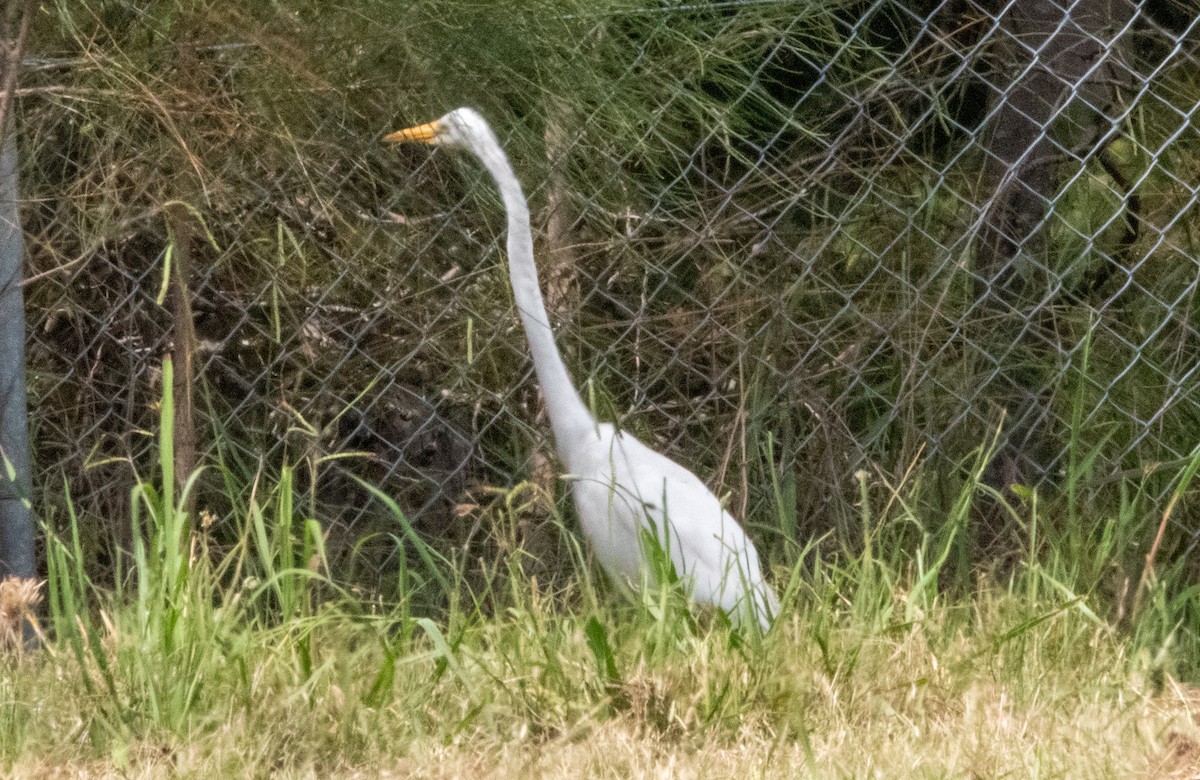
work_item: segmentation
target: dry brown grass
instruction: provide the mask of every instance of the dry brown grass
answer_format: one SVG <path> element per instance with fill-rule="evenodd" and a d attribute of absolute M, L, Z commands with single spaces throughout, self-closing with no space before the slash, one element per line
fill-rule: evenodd
<path fill-rule="evenodd" d="M 252 675 L 262 699 L 251 712 L 227 702 L 228 720 L 212 720 L 186 736 L 170 736 L 153 729 L 126 742 L 110 741 L 108 758 L 89 758 L 87 745 L 35 747 L 51 735 L 41 734 L 11 767 L 11 777 L 162 777 L 531 778 L 926 778 L 1190 778 L 1200 776 L 1200 692 L 1170 681 L 1158 691 L 1103 631 L 1088 637 L 1051 630 L 1031 639 L 1023 649 L 995 647 L 965 634 L 935 650 L 919 628 L 889 639 L 878 635 L 861 650 L 857 666 L 825 670 L 805 633 L 789 630 L 750 660 L 726 653 L 719 635 L 706 636 L 663 663 L 641 663 L 625 678 L 618 706 L 580 685 L 576 710 L 562 704 L 573 690 L 556 688 L 533 666 L 516 677 L 491 652 L 509 626 L 462 648 L 460 677 L 427 686 L 429 666 L 407 663 L 395 702 L 378 709 L 361 705 L 367 658 L 334 659 L 299 688 L 288 686 L 283 654 L 265 653 Z M 737 700 L 718 724 L 703 723 L 703 702 L 718 687 Z M 46 656 L 36 674 L 70 685 L 71 673 Z M 585 663 L 570 641 L 562 646 L 564 664 Z M 87 723 L 89 701 L 79 698 L 75 724 Z M 547 715 L 555 706 L 563 706 L 561 719 Z M 530 702 L 541 702 L 545 711 L 530 710 Z"/>
<path fill-rule="evenodd" d="M 42 599 L 41 589 L 45 582 L 34 579 L 9 577 L 0 582 L 0 649 L 8 649 L 23 648 L 25 625 L 28 623 L 34 631 L 39 633 L 36 612 L 38 606 Z"/>
<path fill-rule="evenodd" d="M 570 735 L 555 740 L 517 739 L 511 741 L 423 739 L 390 757 L 360 764 L 349 754 L 342 766 L 294 766 L 272 770 L 260 764 L 251 775 L 280 777 L 425 778 L 432 780 L 502 778 L 549 780 L 560 778 L 608 778 L 694 780 L 705 778 L 898 778 L 949 777 L 1166 778 L 1200 778 L 1200 746 L 1186 706 L 1172 695 L 1140 699 L 1123 708 L 1101 705 L 1055 712 L 1048 706 L 1038 710 L 1014 706 L 1012 697 L 999 687 L 980 686 L 967 692 L 961 711 L 915 720 L 880 709 L 863 719 L 845 719 L 808 736 L 812 762 L 802 740 L 751 727 L 729 737 L 682 741 L 665 738 L 631 717 L 585 724 Z M 169 751 L 152 747 L 123 767 L 104 761 L 53 766 L 36 759 L 13 766 L 13 777 L 70 778 L 213 776 L 223 762 L 210 746 Z"/>

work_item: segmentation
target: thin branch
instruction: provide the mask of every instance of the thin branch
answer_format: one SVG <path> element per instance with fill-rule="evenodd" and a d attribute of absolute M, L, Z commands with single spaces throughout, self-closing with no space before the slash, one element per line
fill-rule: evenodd
<path fill-rule="evenodd" d="M 22 5 L 18 32 L 14 40 L 10 43 L 5 42 L 4 72 L 3 81 L 0 85 L 0 138 L 4 137 L 9 108 L 11 106 L 31 18 L 35 4 L 33 0 L 27 0 Z M 6 34 L 10 27 L 13 16 L 16 12 L 16 6 L 9 6 L 9 18 L 5 20 Z"/>

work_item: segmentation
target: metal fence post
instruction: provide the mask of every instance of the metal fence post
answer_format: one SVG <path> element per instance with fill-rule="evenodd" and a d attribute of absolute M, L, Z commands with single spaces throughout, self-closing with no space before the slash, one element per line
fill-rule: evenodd
<path fill-rule="evenodd" d="M 19 219 L 18 156 L 14 139 L 9 135 L 5 138 L 0 160 L 0 457 L 0 578 L 10 576 L 29 578 L 35 577 L 34 542 L 34 521 L 31 504 L 31 473 L 24 357 L 25 317 L 22 285 L 24 253 L 23 236 Z"/>

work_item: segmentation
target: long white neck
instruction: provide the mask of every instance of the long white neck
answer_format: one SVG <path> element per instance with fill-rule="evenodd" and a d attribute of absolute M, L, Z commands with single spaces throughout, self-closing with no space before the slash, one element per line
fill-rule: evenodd
<path fill-rule="evenodd" d="M 492 137 L 480 139 L 472 148 L 497 184 L 507 213 L 507 249 L 509 260 L 510 280 L 519 314 L 526 333 L 537 377 L 540 384 L 559 452 L 568 462 L 572 443 L 595 427 L 596 423 L 573 385 L 568 371 L 557 348 L 541 292 L 533 252 L 533 243 L 528 206 L 520 184 L 494 135 L 487 133 Z"/>

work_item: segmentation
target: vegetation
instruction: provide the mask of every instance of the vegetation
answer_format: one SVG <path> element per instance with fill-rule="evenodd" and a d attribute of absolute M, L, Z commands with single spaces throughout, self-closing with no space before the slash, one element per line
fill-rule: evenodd
<path fill-rule="evenodd" d="M 48 631 L 54 640 L 32 655 L 16 654 L 0 673 L 0 762 L 14 776 L 529 777 L 590 776 L 932 777 L 987 776 L 1136 777 L 1191 776 L 1200 747 L 1194 691 L 1178 679 L 1195 674 L 1194 589 L 1181 589 L 1175 572 L 1149 583 L 1142 609 L 1116 617 L 1104 586 L 1115 550 L 1137 529 L 1137 513 L 1097 518 L 1055 535 L 1030 495 L 1027 561 L 999 577 L 981 576 L 957 591 L 944 585 L 959 530 L 980 490 L 981 453 L 944 533 L 924 531 L 914 546 L 894 543 L 928 524 L 910 511 L 914 483 L 892 486 L 887 502 L 863 501 L 863 553 L 818 557 L 810 544 L 773 569 L 784 595 L 785 612 L 767 636 L 734 632 L 715 615 L 693 615 L 680 592 L 667 585 L 635 604 L 622 603 L 591 581 L 581 559 L 579 577 L 556 589 L 524 576 L 519 548 L 483 565 L 511 574 L 480 590 L 462 575 L 472 561 L 445 561 L 423 546 L 427 569 L 403 572 L 392 597 L 343 590 L 330 578 L 319 524 L 297 510 L 290 479 L 256 484 L 239 515 L 236 546 L 219 551 L 204 523 L 188 516 L 172 481 L 171 397 L 162 399 L 159 481 L 138 483 L 132 503 L 134 565 L 109 584 L 88 578 L 76 517 L 65 534 L 49 537 Z M 518 520 L 503 509 L 493 516 L 493 533 L 502 534 Z"/>
<path fill-rule="evenodd" d="M 1200 399 L 1194 388 L 1195 208 L 1194 43 L 1142 26 L 1129 55 L 1149 77 L 1109 152 L 1124 179 L 1089 161 L 1064 180 L 1036 267 L 1047 298 L 1003 327 L 979 312 L 968 244 L 978 214 L 982 85 L 993 72 L 982 27 L 931 2 L 722 3 L 665 9 L 621 1 L 496 4 L 430 0 L 333 4 L 291 0 L 239 9 L 217 2 L 76 0 L 39 5 L 17 107 L 29 248 L 30 387 L 46 574 L 42 651 L 8 654 L 0 674 L 0 766 L 12 776 L 1188 777 L 1200 771 L 1194 682 L 1200 674 L 1200 614 L 1192 536 Z M 461 104 L 477 105 L 499 128 L 532 198 L 549 303 L 576 378 L 593 408 L 704 475 L 748 526 L 785 601 L 784 616 L 766 637 L 739 634 L 665 585 L 631 605 L 597 578 L 555 475 L 497 247 L 502 223 L 490 186 L 468 165 L 378 144 L 379 135 Z M 1054 450 L 1044 481 L 998 487 L 988 479 L 1003 415 L 982 390 L 1000 363 L 1037 381 Z M 1085 302 L 1052 296 L 1108 263 L 1118 268 Z M 0 590 L 0 617 L 12 621 L 31 593 Z M 1140 196 L 1141 233 L 1126 242 L 1129 193 Z M 1034 337 L 1003 341 L 1015 325 Z"/>
<path fill-rule="evenodd" d="M 1149 31 L 1131 39 L 1132 56 L 1156 74 L 1110 155 L 1140 198 L 1141 233 L 1126 247 L 1121 187 L 1097 163 L 1067 172 L 1037 265 L 1042 305 L 1002 323 L 978 304 L 968 245 L 978 216 L 982 82 L 996 74 L 978 26 L 936 13 L 923 22 L 895 3 L 755 3 L 655 13 L 629 3 L 532 3 L 500 16 L 485 4 L 365 3 L 352 9 L 294 2 L 247 10 L 202 2 L 133 4 L 84 0 L 41 15 L 31 50 L 48 56 L 26 72 L 20 108 L 30 242 L 31 377 L 42 503 L 62 511 L 62 477 L 91 521 L 116 525 L 84 531 L 101 567 L 113 565 L 131 487 L 147 466 L 159 353 L 194 354 L 195 406 L 180 426 L 185 461 L 221 460 L 237 479 L 204 473 L 195 492 L 222 519 L 234 508 L 224 491 L 252 484 L 262 459 L 273 479 L 289 462 L 333 531 L 329 553 L 340 560 L 387 521 L 355 479 L 381 486 L 426 534 L 460 545 L 479 519 L 457 514 L 470 487 L 506 490 L 528 479 L 553 493 L 524 344 L 499 260 L 500 215 L 491 189 L 474 168 L 423 151 L 383 149 L 380 134 L 462 104 L 478 105 L 502 133 L 533 201 L 550 304 L 576 377 L 603 418 L 615 420 L 732 494 L 740 517 L 773 513 L 783 492 L 785 533 L 762 528 L 759 544 L 814 537 L 854 538 L 859 468 L 899 481 L 913 460 L 938 460 L 920 496 L 932 513 L 946 512 L 965 475 L 955 467 L 1001 420 L 988 388 L 1000 362 L 1045 398 L 1046 481 L 1061 486 L 1069 449 L 1096 462 L 1081 490 L 1120 509 L 1113 473 L 1160 466 L 1152 500 L 1166 500 L 1170 470 L 1192 451 L 1200 412 L 1189 384 L 1192 198 L 1184 185 L 1196 138 L 1187 113 L 1197 73 Z M 1086 304 L 1054 297 L 1096 267 L 1125 266 Z M 1003 523 L 975 555 L 1010 554 L 1018 528 Z M 167 295 L 166 269 L 181 275 L 189 295 Z M 1174 555 L 1189 543 L 1172 528 L 1164 548 Z"/>

